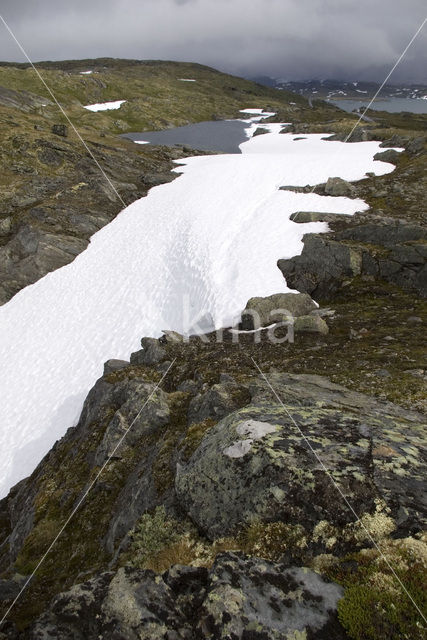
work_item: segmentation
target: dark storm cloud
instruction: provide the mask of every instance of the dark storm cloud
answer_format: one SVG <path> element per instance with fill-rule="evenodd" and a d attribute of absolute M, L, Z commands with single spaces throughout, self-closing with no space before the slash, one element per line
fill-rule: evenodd
<path fill-rule="evenodd" d="M 236 74 L 263 74 L 292 79 L 323 77 L 382 80 L 425 17 L 425 0 L 227 0 L 70 0 L 66 2 L 55 0 L 1 0 L 1 13 L 33 60 L 97 57 L 103 56 L 197 61 Z M 427 82 L 427 24 L 391 80 Z M 4 27 L 0 24 L 0 60 L 24 60 L 22 55 Z"/>

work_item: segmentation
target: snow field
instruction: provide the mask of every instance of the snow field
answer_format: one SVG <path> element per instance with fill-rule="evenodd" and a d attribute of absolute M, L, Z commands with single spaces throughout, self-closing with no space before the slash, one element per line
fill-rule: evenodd
<path fill-rule="evenodd" d="M 159 336 L 164 328 L 190 333 L 202 316 L 202 329 L 218 328 L 234 322 L 250 297 L 289 291 L 276 265 L 277 259 L 298 254 L 302 251 L 302 236 L 308 232 L 328 231 L 325 223 L 296 224 L 288 218 L 296 210 L 327 211 L 351 214 L 367 208 L 363 201 L 279 191 L 278 186 L 316 184 L 338 175 L 348 180 L 361 179 L 368 170 L 381 174 L 393 171 L 394 165 L 373 161 L 373 155 L 380 150 L 378 142 L 351 143 L 327 142 L 317 133 L 295 143 L 293 134 L 278 134 L 282 125 L 267 125 L 270 133 L 253 138 L 241 145 L 242 154 L 218 155 L 186 158 L 175 170 L 180 176 L 173 182 L 153 188 L 148 195 L 127 207 L 109 224 L 92 237 L 89 247 L 72 262 L 22 290 L 8 303 L 0 308 L 0 352 L 5 374 L 0 381 L 0 443 L 1 447 L 0 494 L 5 495 L 11 486 L 30 473 L 56 440 L 77 422 L 84 398 L 103 370 L 103 363 L 110 358 L 128 359 L 130 353 L 139 348 L 142 336 Z"/>

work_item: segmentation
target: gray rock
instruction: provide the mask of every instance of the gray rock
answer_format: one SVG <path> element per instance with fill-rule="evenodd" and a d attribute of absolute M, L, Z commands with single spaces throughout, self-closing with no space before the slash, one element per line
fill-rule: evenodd
<path fill-rule="evenodd" d="M 411 140 L 407 143 L 406 147 L 409 153 L 414 154 L 420 153 L 424 149 L 426 142 L 427 138 L 424 136 L 420 136 L 422 137 L 418 137 Z"/>
<path fill-rule="evenodd" d="M 12 221 L 10 217 L 6 217 L 0 221 L 0 237 L 3 237 L 9 235 L 12 229 Z"/>
<path fill-rule="evenodd" d="M 344 244 L 332 239 L 328 236 L 316 234 L 308 234 L 303 237 L 304 247 L 301 255 L 290 259 L 279 259 L 278 266 L 286 279 L 288 286 L 311 295 L 318 299 L 330 296 L 342 285 L 343 281 L 361 274 L 362 270 L 362 253 L 361 249 Z"/>
<path fill-rule="evenodd" d="M 209 418 L 216 420 L 220 419 L 239 408 L 249 403 L 251 398 L 249 392 L 246 387 L 238 385 L 234 382 L 224 382 L 214 385 L 209 389 L 203 393 L 197 395 L 190 401 L 188 412 L 188 424 L 201 422 Z"/>
<path fill-rule="evenodd" d="M 21 582 L 14 580 L 4 580 L 0 579 L 0 601 L 10 601 L 16 598 L 20 591 L 22 586 L 22 580 Z"/>
<path fill-rule="evenodd" d="M 258 127 L 252 135 L 252 137 L 253 137 L 270 133 L 269 129 L 267 129 L 263 127 Z"/>
<path fill-rule="evenodd" d="M 104 363 L 104 369 L 103 374 L 104 376 L 114 372 L 122 369 L 128 367 L 130 363 L 127 361 L 115 359 L 110 359 Z"/>
<path fill-rule="evenodd" d="M 184 336 L 175 331 L 167 330 L 163 330 L 163 334 L 159 340 L 162 344 L 175 343 L 180 343 L 184 342 Z"/>
<path fill-rule="evenodd" d="M 416 290 L 423 297 L 427 296 L 427 232 L 422 226 L 387 219 L 375 221 L 350 227 L 328 236 L 321 234 L 308 234 L 303 237 L 304 247 L 301 255 L 278 261 L 278 266 L 286 279 L 288 286 L 311 295 L 316 299 L 329 297 L 342 287 L 344 282 L 359 275 L 385 279 L 405 289 Z"/>
<path fill-rule="evenodd" d="M 263 382 L 251 388 L 252 404 L 226 417 L 208 431 L 187 464 L 179 467 L 176 477 L 176 493 L 181 507 L 210 539 L 235 533 L 241 526 L 254 521 L 282 521 L 301 525 L 309 532 L 322 519 L 340 526 L 354 520 L 354 515 L 341 499 L 336 486 L 324 469 L 328 469 L 339 487 L 359 514 L 374 511 L 375 499 L 382 499 L 394 510 L 403 507 L 407 515 L 405 527 L 421 526 L 424 510 L 422 444 L 422 416 L 360 394 L 351 392 L 318 376 L 298 376 L 271 373 L 269 380 L 276 393 L 286 402 L 287 409 L 271 403 L 271 391 Z M 384 446 L 388 453 L 383 457 Z"/>
<path fill-rule="evenodd" d="M 330 332 L 328 326 L 324 320 L 319 316 L 308 315 L 306 316 L 301 316 L 296 318 L 294 324 L 294 333 L 314 333 L 324 335 L 326 335 Z"/>
<path fill-rule="evenodd" d="M 356 189 L 352 184 L 345 180 L 339 177 L 330 177 L 327 181 L 325 187 L 325 193 L 331 196 L 335 196 L 354 197 L 356 194 Z"/>
<path fill-rule="evenodd" d="M 306 315 L 316 308 L 316 305 L 307 293 L 283 293 L 265 297 L 256 297 L 252 298 L 248 301 L 245 309 L 242 313 L 241 329 L 246 330 L 251 330 L 270 325 L 274 323 L 287 321 L 290 316 L 297 317 L 297 316 Z"/>
<path fill-rule="evenodd" d="M 52 126 L 52 133 L 59 136 L 63 137 L 67 137 L 68 135 L 68 129 L 66 125 L 62 124 L 56 124 Z"/>
<path fill-rule="evenodd" d="M 121 458 L 125 451 L 141 438 L 142 436 L 155 431 L 169 422 L 169 409 L 166 398 L 166 394 L 161 390 L 156 388 L 154 384 L 135 379 L 125 381 L 120 388 L 120 384 L 116 386 L 122 393 L 120 409 L 115 412 L 106 429 L 102 440 L 96 450 L 94 457 L 95 466 L 101 466 L 109 456 L 113 455 L 116 459 Z M 119 449 L 115 448 L 120 443 Z"/>
<path fill-rule="evenodd" d="M 148 366 L 157 364 L 166 358 L 166 351 L 161 345 L 159 339 L 144 337 L 141 341 L 142 350 L 132 353 L 130 357 L 130 363 L 134 365 L 144 365 Z"/>
<path fill-rule="evenodd" d="M 387 151 L 381 152 L 378 153 L 374 155 L 374 160 L 386 162 L 394 164 L 397 164 L 399 158 L 401 154 L 401 152 L 399 152 L 394 149 L 388 149 Z"/>
<path fill-rule="evenodd" d="M 268 640 L 282 640 L 286 638 L 309 637 L 313 640 L 321 640 L 332 633 L 335 640 L 345 639 L 345 634 L 338 622 L 336 612 L 338 600 L 343 596 L 343 589 L 309 570 L 277 564 L 233 553 L 219 555 L 211 570 L 181 566 L 175 566 L 161 576 L 156 576 L 153 572 L 121 567 L 116 573 L 104 573 L 57 596 L 43 616 L 41 616 L 30 632 L 30 640 L 96 640 L 103 637 L 149 640 L 190 640 L 194 638 L 214 640 L 248 640 L 253 637 Z"/>
<path fill-rule="evenodd" d="M 190 393 L 191 395 L 195 395 L 199 389 L 199 385 L 193 380 L 188 379 L 190 380 L 186 380 L 180 384 L 177 388 L 178 391 L 186 393 Z"/>
<path fill-rule="evenodd" d="M 297 223 L 320 222 L 350 222 L 354 217 L 347 214 L 324 212 L 299 211 L 294 213 L 290 216 L 290 220 L 291 220 Z"/>

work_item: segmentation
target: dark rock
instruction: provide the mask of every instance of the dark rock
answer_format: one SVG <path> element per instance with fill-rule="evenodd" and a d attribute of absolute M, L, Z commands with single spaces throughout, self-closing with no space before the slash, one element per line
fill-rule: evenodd
<path fill-rule="evenodd" d="M 110 359 L 104 363 L 104 369 L 103 374 L 104 376 L 109 374 L 127 367 L 130 363 L 127 361 L 115 359 Z"/>
<path fill-rule="evenodd" d="M 117 385 L 113 392 L 116 396 L 121 393 L 121 403 L 120 410 L 115 412 L 106 429 L 102 440 L 95 452 L 94 461 L 96 466 L 101 466 L 108 457 L 112 455 L 116 458 L 121 458 L 126 448 L 130 447 L 145 434 L 155 431 L 160 427 L 166 425 L 169 419 L 169 409 L 164 392 L 159 389 L 153 384 L 136 379 L 134 380 L 127 380 Z M 84 406 L 81 419 L 88 421 Z M 120 449 L 115 449 L 120 442 Z M 126 433 L 126 440 L 122 439 Z"/>
<path fill-rule="evenodd" d="M 144 337 L 141 341 L 142 350 L 132 353 L 130 357 L 130 363 L 134 365 L 146 365 L 148 366 L 157 364 L 166 358 L 166 351 L 161 345 L 159 339 Z"/>
<path fill-rule="evenodd" d="M 285 185 L 279 187 L 279 190 L 292 191 L 290 192 L 301 193 L 311 193 L 314 189 L 316 185 L 315 186 L 309 185 L 303 186 Z"/>
<path fill-rule="evenodd" d="M 315 298 L 326 298 L 331 295 L 341 287 L 343 281 L 361 274 L 362 266 L 362 249 L 352 247 L 333 240 L 329 236 L 314 234 L 308 234 L 303 237 L 304 247 L 301 255 L 290 259 L 280 259 L 277 264 L 284 276 L 289 287 L 311 295 Z"/>
<path fill-rule="evenodd" d="M 299 211 L 294 213 L 290 216 L 290 220 L 291 220 L 297 223 L 320 222 L 350 222 L 353 220 L 353 216 L 346 214 L 322 212 Z"/>
<path fill-rule="evenodd" d="M 191 400 L 188 411 L 188 424 L 201 422 L 209 418 L 218 420 L 249 403 L 251 398 L 249 392 L 246 387 L 238 385 L 233 381 L 214 385 L 208 390 L 203 393 L 197 395 Z"/>
<path fill-rule="evenodd" d="M 399 152 L 393 149 L 388 149 L 387 151 L 381 152 L 378 153 L 374 155 L 374 160 L 376 160 L 390 163 L 394 164 L 398 164 L 397 163 L 401 154 L 401 152 Z"/>
<path fill-rule="evenodd" d="M 66 125 L 62 124 L 56 124 L 52 126 L 52 133 L 59 136 L 63 137 L 67 137 L 68 135 L 68 129 Z"/>
<path fill-rule="evenodd" d="M 303 238 L 304 246 L 301 255 L 288 259 L 279 260 L 278 265 L 286 280 L 288 286 L 311 295 L 316 299 L 329 297 L 339 290 L 345 281 L 359 275 L 382 278 L 405 289 L 416 290 L 422 296 L 427 296 L 427 268 L 426 264 L 427 250 L 427 231 L 421 226 L 388 220 L 350 226 L 332 235 L 308 234 Z"/>
<path fill-rule="evenodd" d="M 324 630 L 335 627 L 335 640 L 344 639 L 345 635 L 337 620 L 336 610 L 338 601 L 343 595 L 343 589 L 309 570 L 277 564 L 232 553 L 219 555 L 211 570 L 176 566 L 159 577 L 150 571 L 122 568 L 115 573 L 104 573 L 57 596 L 30 632 L 30 640 L 46 640 L 53 637 L 59 640 L 96 640 L 100 638 L 190 640 L 194 638 L 214 640 L 248 640 L 252 638 L 271 640 L 282 638 L 309 637 L 313 640 L 324 638 Z"/>
<path fill-rule="evenodd" d="M 263 127 L 258 127 L 252 135 L 252 137 L 253 137 L 270 133 L 269 129 L 267 129 Z"/>
<path fill-rule="evenodd" d="M 409 153 L 414 154 L 420 153 L 424 149 L 426 142 L 427 138 L 425 137 L 418 137 L 411 140 L 407 143 L 406 148 L 407 149 Z"/>

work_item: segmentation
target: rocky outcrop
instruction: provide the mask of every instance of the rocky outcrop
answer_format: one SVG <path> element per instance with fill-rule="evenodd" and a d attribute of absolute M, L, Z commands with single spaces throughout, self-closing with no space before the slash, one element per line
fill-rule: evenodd
<path fill-rule="evenodd" d="M 353 218 L 351 215 L 338 213 L 325 212 L 298 211 L 291 214 L 289 219 L 297 223 L 322 222 L 351 222 Z"/>
<path fill-rule="evenodd" d="M 356 191 L 355 187 L 347 181 L 339 177 L 330 177 L 327 181 L 325 187 L 325 194 L 327 195 L 340 197 L 355 197 Z"/>
<path fill-rule="evenodd" d="M 46 613 L 39 619 L 30 634 L 30 640 L 47 640 L 54 637 L 58 640 L 94 640 L 103 637 L 149 640 L 161 639 L 174 640 L 206 639 L 217 640 L 261 638 L 267 640 L 310 638 L 314 640 L 326 637 L 337 640 L 346 636 L 337 620 L 336 607 L 344 591 L 338 585 L 328 582 L 312 571 L 268 562 L 238 554 L 229 553 L 218 556 L 211 570 L 180 566 L 173 567 L 161 576 L 156 576 L 153 572 L 122 568 L 116 573 L 104 573 L 57 596 Z"/>
<path fill-rule="evenodd" d="M 277 394 L 286 404 L 286 408 L 269 400 L 270 392 L 261 382 L 251 385 L 252 403 L 223 419 L 207 433 L 187 464 L 180 465 L 176 478 L 176 493 L 181 506 L 210 539 L 229 534 L 255 519 L 262 521 L 282 521 L 301 525 L 310 532 L 322 519 L 341 527 L 354 520 L 354 515 L 342 498 L 344 494 L 358 514 L 373 511 L 376 500 L 383 500 L 393 511 L 403 530 L 417 529 L 423 519 L 421 443 L 420 439 L 421 416 L 349 391 L 317 376 L 273 374 L 268 379 Z M 417 461 L 414 467 L 412 456 L 417 451 Z"/>
<path fill-rule="evenodd" d="M 285 322 L 291 317 L 296 317 L 309 314 L 312 310 L 316 309 L 316 305 L 307 293 L 285 293 L 283 294 L 276 294 L 266 297 L 256 297 L 252 298 L 247 302 L 246 307 L 242 312 L 241 326 L 242 330 L 251 330 L 265 327 L 278 322 Z"/>
<path fill-rule="evenodd" d="M 304 247 L 301 255 L 290 259 L 282 259 L 277 262 L 286 280 L 288 286 L 311 295 L 316 299 L 328 298 L 336 292 L 345 281 L 360 275 L 367 275 L 386 280 L 408 290 L 414 290 L 424 297 L 427 297 L 427 232 L 423 227 L 405 223 L 399 220 L 377 219 L 371 223 L 360 224 L 330 235 L 308 234 L 303 238 Z"/>
<path fill-rule="evenodd" d="M 56 131 L 41 131 L 33 141 L 30 136 L 14 135 L 4 141 L 1 160 L 15 176 L 10 186 L 4 186 L 1 191 L 2 207 L 0 214 L 0 304 L 4 304 L 23 287 L 33 283 L 48 273 L 73 261 L 88 245 L 91 236 L 112 220 L 126 204 L 145 195 L 151 187 L 174 179 L 177 175 L 170 172 L 173 158 L 185 155 L 181 150 L 151 149 L 148 157 L 135 151 L 123 142 L 112 142 L 114 146 L 89 143 L 91 150 L 108 175 L 114 176 L 113 181 L 117 194 L 99 175 L 99 170 L 91 158 L 85 155 L 83 147 L 71 137 L 64 137 L 64 125 L 54 125 Z"/>

